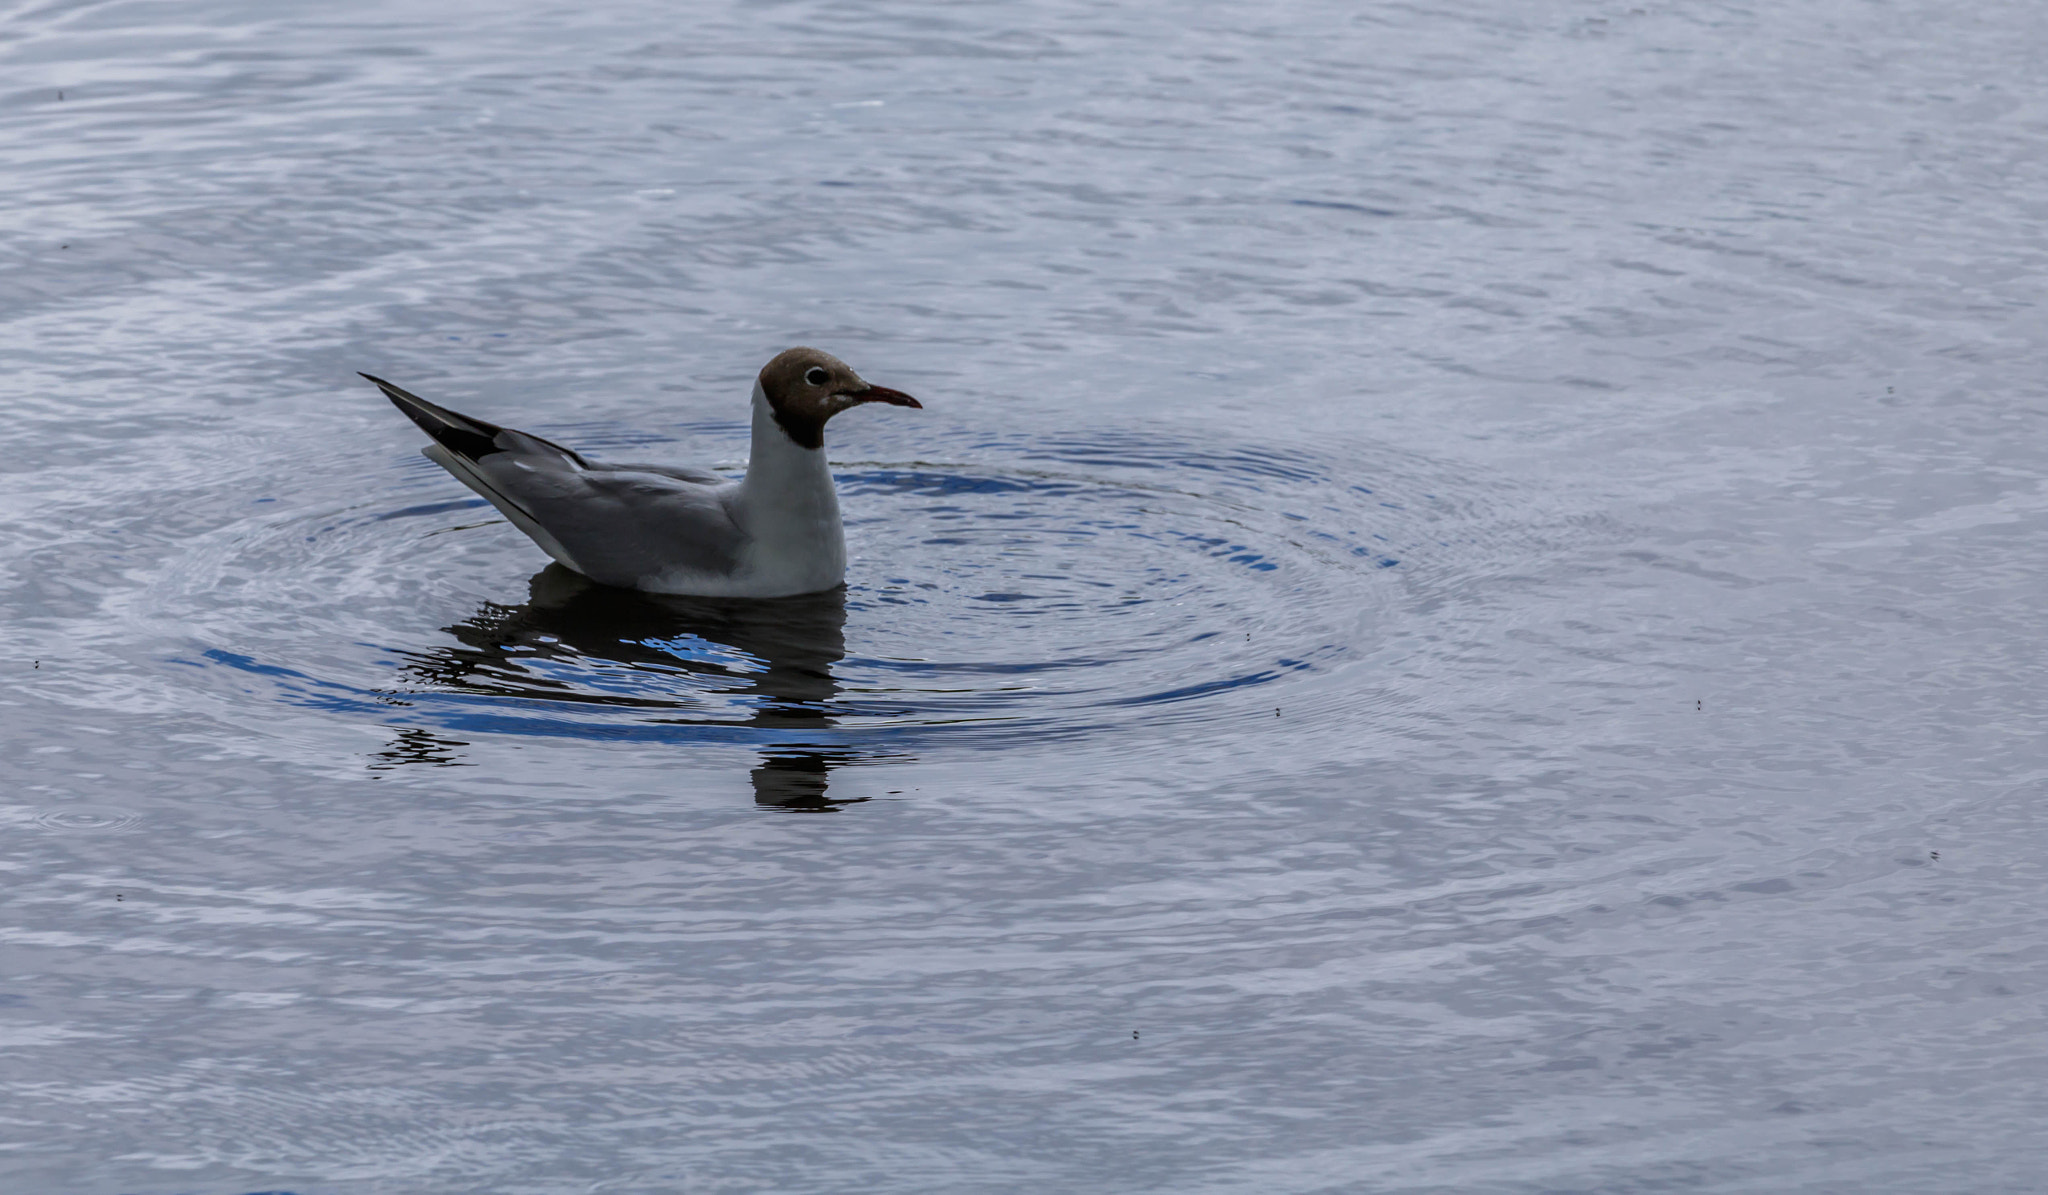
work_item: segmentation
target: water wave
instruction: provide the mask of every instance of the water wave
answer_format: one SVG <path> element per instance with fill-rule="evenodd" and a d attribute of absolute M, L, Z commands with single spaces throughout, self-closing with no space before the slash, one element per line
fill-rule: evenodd
<path fill-rule="evenodd" d="M 180 662 L 266 681 L 284 703 L 368 715 L 402 730 L 370 766 L 452 765 L 479 734 L 748 745 L 764 756 L 756 790 L 806 804 L 832 768 L 943 749 L 981 749 L 1195 726 L 1286 703 L 1288 683 L 1371 647 L 1358 629 L 1395 598 L 1412 558 L 1455 569 L 1460 541 L 1483 541 L 1490 497 L 1389 452 L 1351 460 L 1276 446 L 1207 446 L 1128 434 L 968 440 L 950 460 L 857 461 L 838 469 L 852 557 L 849 586 L 830 593 L 765 602 L 663 597 L 597 587 L 558 565 L 538 570 L 517 590 L 463 603 L 461 591 L 504 564 L 504 553 L 534 554 L 479 501 L 394 491 L 351 507 L 258 519 L 193 554 L 171 586 L 196 592 L 234 578 L 254 607 L 231 642 L 205 645 Z M 359 653 L 263 651 L 262 626 L 290 614 L 303 645 L 307 619 Z M 409 603 L 463 611 L 430 634 L 392 634 L 374 610 Z"/>

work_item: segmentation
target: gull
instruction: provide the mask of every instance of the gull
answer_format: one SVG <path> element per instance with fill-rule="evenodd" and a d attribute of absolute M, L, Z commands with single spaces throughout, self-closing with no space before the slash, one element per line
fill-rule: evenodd
<path fill-rule="evenodd" d="M 601 584 L 656 593 L 745 598 L 781 597 L 829 590 L 844 583 L 846 555 L 840 509 L 823 446 L 824 426 L 835 414 L 872 401 L 920 409 L 919 400 L 899 391 L 869 384 L 836 356 L 800 346 L 781 353 L 764 365 L 753 388 L 751 448 L 747 471 L 739 481 L 701 470 L 652 465 L 596 462 L 543 438 L 447 410 L 372 375 L 363 374 L 434 440 L 421 451 L 492 504 L 557 562 Z"/>

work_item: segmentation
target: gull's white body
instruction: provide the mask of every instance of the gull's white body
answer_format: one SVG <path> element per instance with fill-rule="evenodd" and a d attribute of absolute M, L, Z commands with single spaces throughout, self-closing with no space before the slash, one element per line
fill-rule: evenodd
<path fill-rule="evenodd" d="M 764 368 L 763 379 L 794 353 L 814 354 L 794 360 L 816 378 L 827 363 L 851 381 L 822 399 L 790 396 L 791 383 L 776 374 L 786 413 L 781 418 L 762 380 L 753 386 L 750 456 L 746 475 L 736 481 L 696 470 L 593 462 L 546 440 L 448 411 L 373 377 L 393 402 L 436 438 L 423 452 L 488 501 L 559 563 L 604 584 L 659 593 L 758 598 L 782 597 L 831 589 L 845 581 L 846 553 L 840 509 L 822 441 L 822 422 L 844 407 L 871 400 L 916 406 L 906 394 L 867 385 L 836 359 L 812 350 L 790 350 Z"/>
<path fill-rule="evenodd" d="M 737 569 L 723 578 L 689 572 L 683 565 L 644 588 L 664 593 L 699 593 L 732 596 L 782 596 L 824 590 L 844 583 L 846 552 L 841 513 L 824 448 L 807 449 L 794 443 L 777 424 L 758 381 L 752 395 L 752 425 L 749 464 L 743 480 L 731 484 L 727 507 L 731 520 L 745 537 Z M 712 583 L 722 588 L 698 588 Z"/>

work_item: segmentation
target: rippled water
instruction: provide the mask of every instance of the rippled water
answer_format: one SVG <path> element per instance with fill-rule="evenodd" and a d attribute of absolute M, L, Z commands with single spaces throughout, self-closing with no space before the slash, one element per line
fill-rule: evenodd
<path fill-rule="evenodd" d="M 0 1190 L 106 1193 L 712 1191 L 2032 1191 L 2042 1170 L 2047 635 L 2037 567 L 2048 539 L 2048 330 L 2037 313 L 2048 248 L 2048 15 L 2021 3 L 1209 5 L 266 6 L 164 2 L 20 4 L 0 22 L 0 506 L 7 778 L 0 795 Z M 852 560 L 845 592 L 762 604 L 645 598 L 580 583 L 417 453 L 419 436 L 354 370 L 603 456 L 740 469 L 751 374 L 791 343 L 820 344 L 928 409 L 856 412 L 831 428 Z"/>
<path fill-rule="evenodd" d="M 1405 553 L 1450 562 L 1481 526 L 1470 503 L 1416 490 L 1415 465 L 1383 451 L 1370 488 L 1347 477 L 1361 462 L 1241 444 L 1222 447 L 1117 432 L 961 438 L 942 431 L 913 436 L 925 452 L 957 459 L 854 463 L 838 473 L 860 567 L 845 591 L 771 603 L 659 598 L 604 589 L 555 566 L 508 586 L 535 563 L 534 548 L 474 497 L 404 505 L 405 498 L 241 521 L 205 540 L 136 596 L 130 623 L 163 620 L 166 641 L 215 627 L 174 662 L 207 671 L 225 717 L 246 706 L 252 683 L 286 704 L 333 713 L 345 709 L 406 728 L 389 759 L 450 763 L 445 736 L 505 733 L 653 743 L 755 744 L 770 761 L 804 757 L 820 768 L 930 749 L 991 749 L 1221 723 L 1231 735 L 1259 690 L 1335 665 L 1360 649 L 1361 623 L 1384 606 Z M 217 600 L 226 583 L 260 576 L 265 605 L 293 614 L 270 638 Z M 308 621 L 356 650 L 330 645 L 320 671 L 301 669 Z M 415 626 L 420 609 L 465 612 L 438 637 Z M 448 488 L 437 467 L 406 464 L 422 487 Z M 1320 703 L 1296 707 L 1298 721 L 1343 713 Z M 429 592 L 391 586 L 393 576 L 427 581 Z M 180 699 L 191 699 L 195 677 L 177 676 Z"/>

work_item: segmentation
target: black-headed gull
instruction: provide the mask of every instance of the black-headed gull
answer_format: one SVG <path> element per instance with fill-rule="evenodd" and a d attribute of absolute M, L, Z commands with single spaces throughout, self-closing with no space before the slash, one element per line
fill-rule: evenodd
<path fill-rule="evenodd" d="M 422 452 L 486 499 L 560 564 L 603 584 L 658 593 L 767 598 L 829 590 L 844 581 L 846 555 L 838 501 L 823 447 L 823 425 L 842 410 L 871 401 L 920 408 L 915 397 L 868 383 L 835 356 L 801 346 L 778 354 L 761 370 L 752 392 L 752 445 L 747 473 L 736 482 L 709 472 L 663 466 L 595 462 L 545 439 L 446 410 L 372 375 L 364 375 L 435 440 Z"/>

